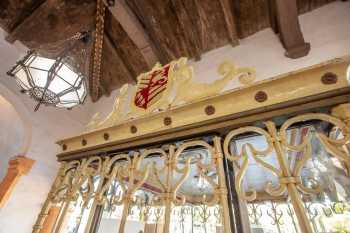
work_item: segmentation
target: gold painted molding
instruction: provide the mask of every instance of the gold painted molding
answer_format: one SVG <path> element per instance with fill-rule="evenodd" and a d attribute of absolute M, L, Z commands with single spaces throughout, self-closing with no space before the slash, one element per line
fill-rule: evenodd
<path fill-rule="evenodd" d="M 159 136 L 158 140 L 161 140 L 163 136 L 171 132 L 172 134 L 192 128 L 201 126 L 206 127 L 206 131 L 210 130 L 209 123 L 214 122 L 223 126 L 226 122 L 230 122 L 247 117 L 253 113 L 261 113 L 269 109 L 277 110 L 279 105 L 283 105 L 286 111 L 293 111 L 293 108 L 301 107 L 306 108 L 329 106 L 331 97 L 335 99 L 333 104 L 339 104 L 348 102 L 349 96 L 343 96 L 350 93 L 350 85 L 346 77 L 347 68 L 350 62 L 350 57 L 345 57 L 336 59 L 307 68 L 292 72 L 255 83 L 248 86 L 234 89 L 218 95 L 175 107 L 168 110 L 150 114 L 144 117 L 126 121 L 118 125 L 73 137 L 61 140 L 57 142 L 62 147 L 64 151 L 58 155 L 58 160 L 64 160 L 73 154 L 94 150 L 98 150 L 108 147 L 118 145 L 127 145 L 129 148 L 135 141 L 147 138 L 152 142 L 152 138 Z M 312 101 L 318 101 L 322 98 L 322 101 L 314 104 Z M 286 103 L 292 103 L 295 105 L 286 105 Z M 191 133 L 197 133 L 201 131 L 188 132 Z M 303 103 L 308 106 L 302 106 Z"/>
<path fill-rule="evenodd" d="M 3 180 L 0 184 L 0 208 L 2 208 L 10 196 L 12 192 L 20 177 L 24 175 L 28 174 L 32 167 L 35 162 L 35 160 L 33 160 L 24 156 L 17 156 L 9 161 L 9 165 L 7 173 Z"/>

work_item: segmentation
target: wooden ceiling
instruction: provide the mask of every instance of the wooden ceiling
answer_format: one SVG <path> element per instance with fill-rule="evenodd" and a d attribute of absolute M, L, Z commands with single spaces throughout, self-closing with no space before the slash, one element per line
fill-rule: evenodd
<path fill-rule="evenodd" d="M 228 44 L 239 47 L 239 40 L 249 36 L 263 29 L 270 27 L 280 35 L 281 41 L 286 50 L 286 56 L 296 58 L 306 55 L 310 49 L 310 45 L 304 41 L 300 28 L 297 15 L 314 9 L 334 1 L 335 0 L 116 0 L 112 6 L 107 6 L 100 0 L 0 0 L 0 26 L 8 33 L 6 40 L 12 43 L 18 39 L 29 48 L 39 49 L 44 53 L 50 51 L 50 44 L 65 40 L 79 31 L 95 31 L 98 21 L 102 22 L 99 27 L 102 32 L 100 36 L 102 46 L 100 50 L 101 61 L 97 59 L 94 66 L 94 59 L 98 58 L 98 48 L 94 47 L 94 43 L 89 44 L 92 55 L 82 58 L 86 60 L 90 67 L 89 76 L 91 96 L 94 101 L 98 100 L 102 95 L 109 95 L 111 91 L 118 88 L 125 83 L 135 83 L 137 75 L 148 70 L 158 61 L 164 64 L 174 59 L 184 56 L 198 60 L 203 53 Z M 101 16 L 96 19 L 96 14 L 104 11 L 104 20 Z"/>

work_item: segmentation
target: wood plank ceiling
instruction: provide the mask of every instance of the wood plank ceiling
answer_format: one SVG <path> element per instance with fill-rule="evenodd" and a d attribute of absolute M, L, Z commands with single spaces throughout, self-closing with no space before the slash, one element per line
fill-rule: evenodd
<path fill-rule="evenodd" d="M 158 61 L 164 64 L 174 59 L 184 56 L 198 60 L 203 53 L 228 44 L 239 47 L 239 39 L 247 37 L 263 29 L 270 27 L 281 36 L 281 41 L 286 50 L 286 56 L 296 58 L 307 54 L 310 47 L 303 39 L 299 26 L 297 15 L 308 12 L 335 0 L 115 0 L 114 6 L 106 7 L 104 19 L 103 40 L 99 78 L 98 82 L 91 82 L 94 56 L 84 57 L 90 65 L 89 79 L 92 101 L 98 100 L 102 95 L 109 95 L 111 91 L 116 89 L 125 83 L 135 83 L 137 75 L 148 70 Z M 50 52 L 50 44 L 64 40 L 80 31 L 95 30 L 96 22 L 96 0 L 0 0 L 0 25 L 8 34 L 6 38 L 9 42 L 20 41 L 30 49 L 37 48 L 44 54 Z M 85 61 L 78 61 L 79 65 Z M 295 4 L 295 12 L 292 11 Z"/>

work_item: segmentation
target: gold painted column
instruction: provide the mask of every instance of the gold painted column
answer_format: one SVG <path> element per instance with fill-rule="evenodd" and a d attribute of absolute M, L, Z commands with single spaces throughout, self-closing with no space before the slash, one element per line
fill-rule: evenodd
<path fill-rule="evenodd" d="M 52 205 L 52 198 L 54 194 L 57 184 L 61 182 L 61 179 L 63 179 L 63 175 L 65 168 L 66 163 L 62 163 L 54 182 L 48 195 L 46 200 L 45 201 L 34 226 L 33 225 L 33 229 L 32 233 L 41 233 L 41 229 L 42 229 L 49 215 Z"/>
<path fill-rule="evenodd" d="M 228 199 L 227 195 L 228 195 L 226 182 L 226 178 L 224 170 L 223 159 L 223 154 L 221 146 L 221 138 L 219 137 L 214 137 L 214 143 L 215 153 L 212 158 L 216 160 L 215 161 L 219 178 L 219 189 L 215 191 L 219 192 L 220 198 L 220 202 L 222 209 L 222 213 L 223 220 L 222 218 L 222 223 L 224 227 L 224 232 L 231 232 L 231 227 L 230 220 L 228 203 Z"/>
<path fill-rule="evenodd" d="M 17 156 L 9 161 L 9 167 L 6 175 L 0 185 L 0 208 L 2 208 L 12 192 L 20 177 L 27 174 L 31 169 L 35 161 L 24 156 Z"/>
<path fill-rule="evenodd" d="M 40 233 L 51 233 L 55 224 L 56 221 L 60 212 L 60 208 L 58 207 L 51 207 L 46 218 L 40 231 Z"/>
<path fill-rule="evenodd" d="M 291 173 L 289 165 L 285 157 L 283 149 L 281 144 L 280 139 L 275 126 L 272 122 L 266 122 L 266 126 L 269 132 L 273 139 L 273 143 L 276 153 L 276 154 L 282 174 L 282 177 L 280 177 L 280 182 L 284 181 L 287 186 L 288 195 L 293 206 L 296 216 L 298 220 L 301 232 L 306 233 L 314 233 L 311 227 L 310 222 L 307 216 L 306 211 L 303 205 L 300 194 L 297 189 L 295 182 L 291 182 L 295 179 L 294 178 Z"/>
<path fill-rule="evenodd" d="M 169 158 L 167 162 L 167 166 L 166 187 L 166 193 L 162 194 L 165 196 L 163 198 L 165 206 L 164 222 L 163 231 L 165 233 L 169 233 L 170 231 L 171 218 L 171 214 L 173 207 L 172 193 L 174 192 L 173 187 L 173 183 L 172 185 L 174 174 L 174 170 L 176 169 L 176 165 L 175 150 L 174 146 L 170 146 L 169 151 Z"/>
<path fill-rule="evenodd" d="M 350 103 L 345 103 L 347 104 L 342 104 L 337 106 L 332 109 L 332 115 L 340 119 L 350 128 Z M 344 164 L 347 170 L 347 173 L 350 177 L 350 163 L 346 161 L 343 161 Z M 350 153 L 350 144 L 347 144 L 346 146 L 349 153 Z"/>

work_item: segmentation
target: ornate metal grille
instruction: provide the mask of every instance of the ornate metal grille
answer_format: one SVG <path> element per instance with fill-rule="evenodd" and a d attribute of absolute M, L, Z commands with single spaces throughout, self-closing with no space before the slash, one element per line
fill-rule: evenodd
<path fill-rule="evenodd" d="M 320 216 L 327 218 L 349 212 L 349 186 L 344 186 L 344 199 L 335 198 L 333 193 L 325 187 L 319 173 L 312 171 L 314 165 L 318 170 L 321 165 L 316 160 L 325 157 L 337 160 L 344 173 L 344 180 L 348 176 L 350 160 L 348 143 L 350 138 L 349 128 L 342 120 L 330 115 L 318 113 L 301 115 L 293 117 L 278 125 L 271 121 L 264 122 L 261 127 L 249 126 L 232 130 L 222 137 L 218 136 L 209 136 L 187 141 L 181 141 L 154 148 L 134 150 L 123 153 L 92 157 L 63 163 L 61 168 L 33 232 L 38 232 L 51 205 L 61 206 L 61 213 L 56 223 L 54 233 L 87 232 L 96 232 L 100 233 L 111 232 L 126 232 L 233 232 L 231 205 L 227 193 L 231 191 L 226 182 L 233 183 L 241 203 L 239 211 L 244 218 L 245 214 L 253 232 L 329 232 L 319 221 Z M 267 182 L 250 186 L 249 181 L 259 180 L 259 169 L 263 171 Z M 234 170 L 235 177 L 229 177 L 229 171 L 224 166 L 225 162 Z M 248 137 L 259 138 L 257 146 Z M 299 132 L 298 141 L 295 132 Z"/>

